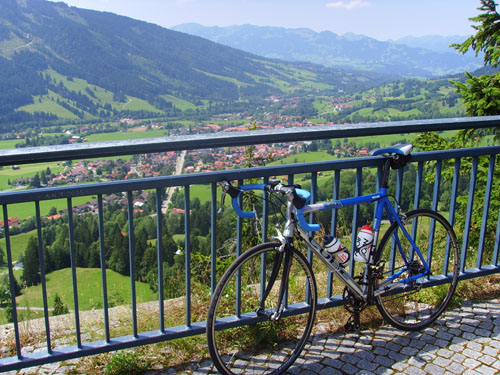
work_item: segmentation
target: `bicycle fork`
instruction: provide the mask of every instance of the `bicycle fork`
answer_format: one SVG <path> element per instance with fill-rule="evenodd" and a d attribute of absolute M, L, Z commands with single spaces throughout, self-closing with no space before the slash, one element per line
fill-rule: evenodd
<path fill-rule="evenodd" d="M 274 261 L 273 266 L 269 280 L 262 296 L 261 297 L 260 305 L 256 312 L 258 316 L 266 318 L 271 321 L 276 321 L 280 319 L 281 315 L 285 309 L 285 296 L 287 289 L 289 279 L 289 275 L 292 263 L 292 245 L 287 245 L 284 251 L 278 253 Z M 280 271 L 282 268 L 282 275 L 279 288 L 279 292 L 274 312 L 268 312 L 265 308 L 265 302 L 274 286 Z"/>
<path fill-rule="evenodd" d="M 266 318 L 271 321 L 275 321 L 279 320 L 286 306 L 286 296 L 289 279 L 289 276 L 292 264 L 294 223 L 292 219 L 293 206 L 290 200 L 287 205 L 287 215 L 288 219 L 285 225 L 284 231 L 282 234 L 277 228 L 277 237 L 275 237 L 281 244 L 274 262 L 270 277 L 267 285 L 261 297 L 260 305 L 256 312 L 258 316 Z M 270 313 L 265 310 L 265 303 L 275 283 L 281 268 L 283 269 L 276 308 L 274 312 Z"/>

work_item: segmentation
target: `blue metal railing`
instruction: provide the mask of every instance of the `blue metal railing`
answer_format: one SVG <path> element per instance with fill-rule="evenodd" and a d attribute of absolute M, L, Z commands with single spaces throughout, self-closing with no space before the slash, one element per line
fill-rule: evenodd
<path fill-rule="evenodd" d="M 339 199 L 342 170 L 355 170 L 355 194 L 362 195 L 363 170 L 376 169 L 378 180 L 383 162 L 381 157 L 371 157 L 308 163 L 160 177 L 6 192 L 0 193 L 0 203 L 3 208 L 4 232 L 11 292 L 13 340 L 15 344 L 15 355 L 0 360 L 0 372 L 32 366 L 205 333 L 205 322 L 199 321 L 193 322 L 191 293 L 192 255 L 190 219 L 192 186 L 202 184 L 210 186 L 211 208 L 210 239 L 211 269 L 210 290 L 214 290 L 217 280 L 216 268 L 217 248 L 217 182 L 224 180 L 242 181 L 251 178 L 266 180 L 275 176 L 284 176 L 290 183 L 302 175 L 310 175 L 312 201 L 318 200 L 318 174 L 329 171 L 333 173 L 332 199 Z M 422 189 L 434 164 L 431 208 L 437 209 L 449 204 L 449 221 L 457 222 L 457 200 L 462 180 L 461 165 L 470 160 L 471 166 L 462 240 L 462 279 L 499 272 L 500 219 L 497 219 L 494 244 L 485 239 L 490 236 L 487 225 L 497 213 L 491 210 L 499 204 L 491 202 L 491 196 L 499 170 L 500 146 L 469 149 L 415 153 L 412 162 L 416 172 L 411 209 L 422 206 Z M 153 139 L 0 151 L 0 165 L 11 165 L 145 153 L 279 142 L 386 134 L 414 133 L 424 131 L 499 127 L 500 116 L 479 118 L 449 119 L 356 125 L 316 127 L 275 131 L 256 131 L 241 133 Z M 17 312 L 17 300 L 15 296 L 11 236 L 9 230 L 9 206 L 29 201 L 34 205 L 38 243 L 46 350 L 29 353 L 24 352 Z M 73 290 L 74 324 L 73 334 L 76 344 L 71 346 L 54 346 L 47 296 L 40 201 L 60 199 L 67 199 L 71 281 Z M 83 337 L 76 268 L 73 199 L 82 196 L 97 196 L 97 209 L 101 274 L 104 340 L 86 341 Z M 103 199 L 107 194 L 125 193 L 127 199 L 126 208 L 128 220 L 129 257 L 132 335 L 112 337 L 110 330 L 111 325 L 109 297 L 110 287 L 106 278 L 106 269 L 104 232 L 105 220 Z M 134 219 L 133 192 L 151 190 L 155 192 L 158 305 L 157 329 L 142 332 L 138 324 L 138 308 L 135 278 Z M 165 305 L 163 265 L 162 232 L 164 218 L 161 212 L 165 189 L 178 186 L 184 190 L 184 225 L 185 235 L 184 250 L 185 324 L 169 328 L 165 324 Z M 475 203 L 483 206 L 479 240 L 474 249 L 475 259 L 470 259 L 470 227 Z M 333 295 L 332 276 L 329 275 L 326 297 L 322 299 L 321 308 L 340 306 L 342 297 Z M 452 181 L 448 181 L 449 202 L 443 202 L 443 165 L 452 163 Z M 478 195 L 477 169 L 485 157 L 488 161 L 484 192 Z M 264 199 L 262 221 L 262 241 L 267 240 L 269 203 Z M 395 196 L 399 201 L 402 197 L 405 174 L 401 168 L 397 173 Z M 242 253 L 242 221 L 238 218 L 236 222 L 236 254 Z M 335 234 L 338 222 L 337 211 L 332 211 L 330 232 Z M 358 220 L 359 207 L 355 205 L 352 220 L 354 229 Z M 489 260 L 485 265 L 485 254 Z"/>

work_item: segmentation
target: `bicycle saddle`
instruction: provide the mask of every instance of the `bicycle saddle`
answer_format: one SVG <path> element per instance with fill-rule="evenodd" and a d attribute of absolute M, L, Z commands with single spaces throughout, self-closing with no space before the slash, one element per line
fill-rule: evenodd
<path fill-rule="evenodd" d="M 381 155 L 386 154 L 395 154 L 404 156 L 408 156 L 411 153 L 413 146 L 412 144 L 397 144 L 392 146 L 383 148 L 378 148 L 371 151 L 370 155 L 373 156 Z"/>

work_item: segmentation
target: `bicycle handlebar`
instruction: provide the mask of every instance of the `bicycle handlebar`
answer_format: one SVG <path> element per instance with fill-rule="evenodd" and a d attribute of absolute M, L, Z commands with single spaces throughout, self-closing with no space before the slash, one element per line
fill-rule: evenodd
<path fill-rule="evenodd" d="M 242 192 L 252 190 L 261 190 L 271 192 L 279 192 L 286 195 L 292 195 L 291 199 L 296 209 L 297 220 L 301 228 L 307 231 L 317 231 L 321 228 L 319 224 L 308 224 L 304 216 L 304 206 L 309 202 L 311 194 L 306 190 L 305 190 L 291 186 L 284 186 L 282 185 L 274 186 L 270 184 L 251 184 L 238 186 L 237 188 L 233 186 L 228 182 L 224 180 L 223 185 L 223 190 L 230 195 L 232 199 L 232 206 L 237 215 L 242 218 L 255 218 L 255 212 L 251 212 L 243 211 L 239 203 Z"/>

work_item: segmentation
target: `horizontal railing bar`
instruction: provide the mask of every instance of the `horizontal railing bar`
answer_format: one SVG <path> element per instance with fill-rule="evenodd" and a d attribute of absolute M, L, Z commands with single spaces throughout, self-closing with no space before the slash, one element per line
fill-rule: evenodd
<path fill-rule="evenodd" d="M 197 135 L 161 137 L 133 140 L 113 141 L 14 149 L 8 150 L 0 150 L 0 166 L 81 159 L 83 154 L 87 158 L 106 157 L 161 152 L 239 146 L 285 142 L 308 141 L 329 138 L 339 138 L 380 135 L 466 129 L 491 128 L 500 126 L 500 116 L 485 116 L 481 117 L 435 119 L 356 124 L 317 126 L 281 129 L 270 129 L 239 132 L 217 133 Z"/>
<path fill-rule="evenodd" d="M 152 178 L 142 178 L 129 181 L 117 181 L 79 185 L 33 189 L 0 193 L 0 204 L 9 204 L 40 200 L 48 200 L 80 196 L 115 193 L 121 191 L 142 190 L 183 186 L 198 184 L 208 184 L 224 180 L 235 180 L 259 177 L 267 177 L 292 174 L 296 174 L 343 169 L 353 169 L 363 167 L 377 167 L 383 164 L 384 157 L 377 156 L 368 158 L 357 158 L 275 166 L 220 171 L 182 175 L 174 175 Z M 423 161 L 431 161 L 451 159 L 465 157 L 500 154 L 500 146 L 481 147 L 455 150 L 436 151 L 412 154 L 412 160 L 416 162 Z"/>
<path fill-rule="evenodd" d="M 191 327 L 180 326 L 165 329 L 163 332 L 159 330 L 138 333 L 137 338 L 132 335 L 124 336 L 113 338 L 109 341 L 101 340 L 83 344 L 80 349 L 77 345 L 62 347 L 53 350 L 51 354 L 43 351 L 25 354 L 22 360 L 12 357 L 0 359 L 0 371 L 5 372 L 18 369 L 35 366 L 98 354 L 139 346 L 158 343 L 165 341 L 202 334 L 206 332 L 206 322 L 192 323 Z"/>
<path fill-rule="evenodd" d="M 0 359 L 0 365 L 1 371 L 8 371 L 55 362 L 114 351 L 138 346 L 157 343 L 180 338 L 203 334 L 206 332 L 206 321 L 192 323 L 191 327 L 181 326 L 166 328 L 164 332 L 157 330 L 139 333 L 136 338 L 132 335 L 113 338 L 108 342 L 101 340 L 83 344 L 80 349 L 75 345 L 54 349 L 50 355 L 46 352 L 27 353 L 21 361 L 15 357 Z M 475 269 L 467 271 L 459 276 L 459 280 L 464 280 L 476 277 L 497 273 L 499 272 L 498 267 L 493 267 L 487 266 L 480 270 Z M 341 306 L 343 303 L 340 296 L 335 296 L 331 298 L 324 298 L 318 299 L 317 308 L 320 310 L 328 308 Z M 244 320 L 242 320 L 240 325 L 244 324 Z M 440 282 L 444 282 L 444 279 L 440 279 Z"/>

